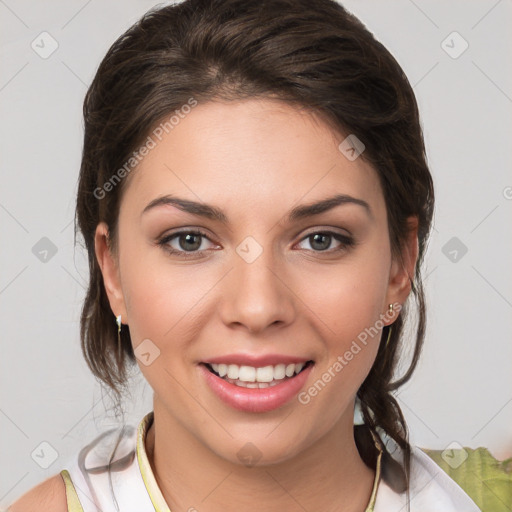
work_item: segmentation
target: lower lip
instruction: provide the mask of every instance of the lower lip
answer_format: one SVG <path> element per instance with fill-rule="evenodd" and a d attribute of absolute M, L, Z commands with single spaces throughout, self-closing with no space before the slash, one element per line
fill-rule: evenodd
<path fill-rule="evenodd" d="M 304 385 L 314 364 L 310 365 L 297 375 L 271 387 L 263 388 L 244 388 L 228 382 L 208 370 L 204 364 L 200 364 L 199 367 L 210 388 L 221 400 L 235 409 L 246 412 L 251 412 L 260 413 L 274 410 L 284 405 L 296 396 Z"/>

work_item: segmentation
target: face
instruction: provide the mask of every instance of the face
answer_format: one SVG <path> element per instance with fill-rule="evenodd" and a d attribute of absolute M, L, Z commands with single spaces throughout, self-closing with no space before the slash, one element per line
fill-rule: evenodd
<path fill-rule="evenodd" d="M 118 229 L 118 260 L 105 249 L 106 225 L 99 224 L 96 235 L 97 252 L 112 310 L 128 325 L 140 368 L 155 393 L 155 407 L 173 428 L 182 428 L 213 453 L 240 464 L 240 448 L 251 442 L 265 462 L 284 461 L 308 449 L 331 431 L 351 433 L 355 395 L 375 360 L 383 326 L 397 318 L 386 314 L 389 303 L 403 303 L 409 292 L 408 276 L 414 267 L 414 236 L 410 245 L 413 256 L 405 267 L 392 259 L 384 198 L 376 171 L 361 158 L 350 160 L 337 148 L 344 138 L 316 116 L 278 101 L 253 99 L 234 102 L 211 102 L 197 105 L 148 153 L 130 177 L 121 202 Z"/>

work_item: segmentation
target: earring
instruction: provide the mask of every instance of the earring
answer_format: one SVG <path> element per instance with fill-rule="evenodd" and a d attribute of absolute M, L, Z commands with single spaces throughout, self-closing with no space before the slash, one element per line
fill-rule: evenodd
<path fill-rule="evenodd" d="M 391 337 L 392 329 L 392 324 L 391 324 L 389 325 L 388 326 L 388 333 L 385 345 L 385 349 L 387 348 Z M 387 314 L 390 316 L 394 316 L 394 304 L 392 303 L 390 303 L 388 307 L 388 309 Z"/>
<path fill-rule="evenodd" d="M 116 317 L 116 323 L 118 327 L 117 335 L 118 339 L 118 353 L 121 354 L 121 325 L 122 325 L 121 321 L 122 315 L 120 315 Z"/>
<path fill-rule="evenodd" d="M 388 334 L 385 345 L 385 349 L 387 349 L 391 336 L 392 330 L 392 325 L 389 325 L 388 328 Z"/>

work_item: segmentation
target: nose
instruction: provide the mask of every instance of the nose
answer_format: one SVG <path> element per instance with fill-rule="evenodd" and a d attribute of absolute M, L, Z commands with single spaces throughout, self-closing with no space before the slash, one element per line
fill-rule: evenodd
<path fill-rule="evenodd" d="M 284 262 L 276 262 L 270 250 L 264 250 L 252 263 L 235 253 L 233 257 L 233 268 L 223 281 L 219 310 L 224 324 L 231 328 L 244 328 L 252 334 L 261 333 L 271 326 L 275 327 L 288 325 L 293 322 L 296 312 L 295 297 L 291 283 L 287 283 L 286 274 L 283 269 Z"/>

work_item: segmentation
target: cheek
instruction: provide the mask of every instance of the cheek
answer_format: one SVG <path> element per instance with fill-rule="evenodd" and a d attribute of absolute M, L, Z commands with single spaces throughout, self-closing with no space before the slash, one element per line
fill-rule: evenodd
<path fill-rule="evenodd" d="M 380 301 L 384 293 L 374 280 L 362 281 L 365 276 L 353 271 L 344 281 L 342 285 L 337 286 L 331 283 L 326 287 L 327 292 L 317 297 L 317 307 L 321 318 L 312 320 L 316 324 L 314 329 L 322 332 L 325 345 L 325 356 L 314 367 L 309 387 L 304 389 L 298 397 L 299 403 L 305 407 L 307 422 L 311 422 L 311 430 L 318 434 L 326 432 L 335 425 L 347 410 L 355 395 L 367 376 L 376 358 L 382 331 L 374 328 L 381 314 Z"/>
<path fill-rule="evenodd" d="M 312 378 L 313 386 L 307 389 L 299 401 L 305 405 L 322 411 L 326 422 L 334 422 L 352 399 L 373 365 L 378 349 L 381 337 L 383 306 L 385 300 L 389 275 L 390 256 L 386 257 L 387 251 L 369 249 L 361 251 L 333 266 L 328 265 L 302 276 L 303 282 L 308 284 L 302 291 L 301 296 L 308 297 L 307 304 L 310 308 L 309 321 L 314 324 L 313 329 L 322 333 L 325 346 L 325 357 L 315 368 Z M 385 241 L 379 240 L 385 245 Z"/>
<path fill-rule="evenodd" d="M 218 280 L 217 275 L 195 269 L 193 265 L 178 265 L 167 262 L 164 254 L 153 248 L 144 248 L 143 243 L 139 244 L 127 242 L 121 261 L 121 272 L 131 338 L 134 349 L 144 340 L 149 339 L 157 346 L 161 354 L 159 363 L 165 363 L 165 367 L 175 372 L 181 373 L 194 362 L 194 355 L 189 345 L 197 338 L 202 324 L 212 313 L 212 307 L 206 299 L 208 292 Z M 149 367 L 140 367 L 145 374 L 154 370 Z"/>
<path fill-rule="evenodd" d="M 144 338 L 149 338 L 161 341 L 166 333 L 170 331 L 175 323 L 186 313 L 188 303 L 192 300 L 197 293 L 195 283 L 192 287 L 190 279 L 187 287 L 185 272 L 171 271 L 171 265 L 166 265 L 165 256 L 162 250 L 151 246 L 147 240 L 137 238 L 127 230 L 124 236 L 120 262 L 124 296 L 131 330 L 135 331 L 132 339 L 136 344 Z"/>
<path fill-rule="evenodd" d="M 150 386 L 159 396 L 172 398 L 172 409 L 178 417 L 186 417 L 192 413 L 193 409 L 190 398 L 180 383 L 189 382 L 194 368 L 193 354 L 190 349 L 191 343 L 197 336 L 200 324 L 199 317 L 206 315 L 201 299 L 207 291 L 190 274 L 190 267 L 183 266 L 177 270 L 166 265 L 163 259 L 156 263 L 148 264 L 148 255 L 125 250 L 125 258 L 122 262 L 123 292 L 125 296 L 131 340 L 136 355 L 139 369 Z M 146 362 L 141 354 L 150 353 L 150 361 Z"/>
<path fill-rule="evenodd" d="M 389 258 L 383 250 L 370 250 L 369 249 L 350 256 L 334 265 L 316 266 L 302 275 L 301 279 L 304 287 L 301 296 L 308 297 L 307 304 L 324 325 L 323 331 L 326 332 L 326 339 L 330 340 L 331 349 L 341 351 L 364 330 L 373 326 L 384 312 L 382 308 L 385 301 L 389 279 Z"/>

